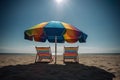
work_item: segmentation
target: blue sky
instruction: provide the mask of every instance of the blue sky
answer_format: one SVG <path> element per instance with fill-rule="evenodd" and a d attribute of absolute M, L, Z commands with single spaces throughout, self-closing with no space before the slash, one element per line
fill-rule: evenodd
<path fill-rule="evenodd" d="M 47 42 L 45 43 L 41 43 L 30 41 L 24 39 L 24 31 L 29 28 L 37 24 L 42 22 L 55 20 L 59 21 L 63 21 L 67 23 L 69 23 L 73 25 L 87 34 L 88 34 L 87 42 L 82 44 L 77 42 L 78 43 L 72 44 L 65 43 L 63 44 L 58 44 L 58 53 L 62 54 L 64 45 L 65 46 L 79 46 L 79 53 L 120 53 L 120 35 L 119 37 L 120 31 L 120 1 L 118 0 L 64 0 L 60 3 L 57 3 L 56 0 L 1 0 L 0 3 L 0 11 L 1 9 L 0 18 L 0 38 L 0 53 L 35 53 L 35 49 L 34 46 L 51 46 L 53 54 L 54 52 L 54 44 L 52 43 Z"/>

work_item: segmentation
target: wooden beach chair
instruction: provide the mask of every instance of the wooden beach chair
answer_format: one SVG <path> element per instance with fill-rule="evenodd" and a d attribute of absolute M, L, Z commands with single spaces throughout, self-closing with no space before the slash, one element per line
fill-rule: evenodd
<path fill-rule="evenodd" d="M 42 62 L 44 60 L 42 59 L 47 60 L 48 63 L 48 61 L 51 62 L 53 61 L 52 57 L 51 48 L 49 47 L 35 47 L 37 52 L 35 60 L 35 62 Z"/>
<path fill-rule="evenodd" d="M 78 50 L 78 46 L 76 47 L 64 47 L 63 60 L 63 62 L 67 62 L 64 60 L 71 59 L 75 61 L 75 62 L 79 62 Z"/>

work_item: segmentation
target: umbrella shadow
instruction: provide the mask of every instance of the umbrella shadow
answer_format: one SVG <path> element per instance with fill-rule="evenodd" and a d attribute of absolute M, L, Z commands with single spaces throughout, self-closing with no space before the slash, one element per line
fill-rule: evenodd
<path fill-rule="evenodd" d="M 93 66 L 88 66 L 83 64 L 75 63 L 65 63 L 65 65 L 52 64 L 42 63 L 34 63 L 32 64 L 24 65 L 8 66 L 0 68 L 0 80 L 114 80 L 112 79 L 116 76 L 115 75 L 111 73 L 97 67 Z"/>

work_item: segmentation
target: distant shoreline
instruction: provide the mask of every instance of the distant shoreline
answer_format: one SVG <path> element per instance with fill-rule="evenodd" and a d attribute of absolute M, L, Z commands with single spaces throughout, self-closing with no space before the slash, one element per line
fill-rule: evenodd
<path fill-rule="evenodd" d="M 120 55 L 120 53 L 79 53 L 79 55 Z M 0 53 L 0 55 L 35 55 L 37 53 Z M 59 54 L 57 55 L 61 55 L 63 54 Z"/>

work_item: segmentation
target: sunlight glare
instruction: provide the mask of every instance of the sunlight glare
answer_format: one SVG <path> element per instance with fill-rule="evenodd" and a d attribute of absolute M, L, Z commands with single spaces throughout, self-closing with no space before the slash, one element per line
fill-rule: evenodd
<path fill-rule="evenodd" d="M 59 4 L 63 2 L 63 0 L 57 0 L 55 1 Z"/>

